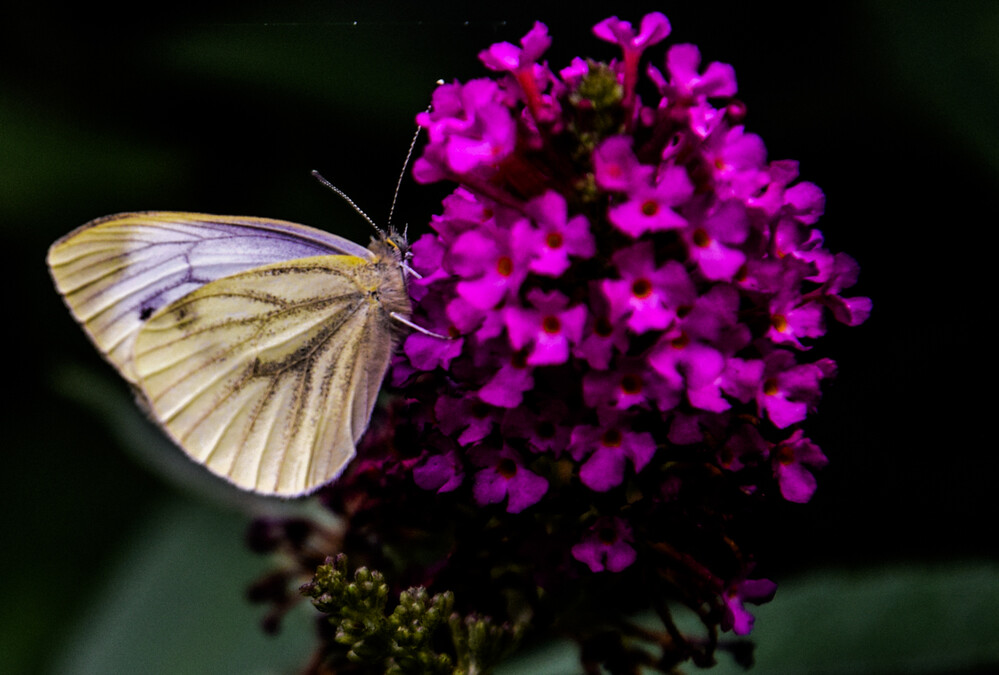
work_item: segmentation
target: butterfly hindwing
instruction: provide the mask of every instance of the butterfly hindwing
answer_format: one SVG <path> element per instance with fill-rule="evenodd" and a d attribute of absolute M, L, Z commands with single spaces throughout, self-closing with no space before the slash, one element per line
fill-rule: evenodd
<path fill-rule="evenodd" d="M 134 342 L 135 379 L 157 421 L 193 459 L 245 489 L 290 496 L 308 492 L 336 477 L 355 452 L 355 443 L 366 427 L 393 350 L 392 321 L 373 289 L 383 290 L 387 279 L 402 287 L 403 279 L 396 266 L 389 275 L 365 259 L 343 255 L 297 259 L 256 268 L 208 283 L 168 305 L 147 320 Z"/>

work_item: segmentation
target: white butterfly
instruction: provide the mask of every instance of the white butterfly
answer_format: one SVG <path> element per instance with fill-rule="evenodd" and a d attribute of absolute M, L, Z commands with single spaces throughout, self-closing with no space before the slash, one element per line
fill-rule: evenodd
<path fill-rule="evenodd" d="M 265 494 L 292 496 L 306 494 L 337 477 L 356 452 L 355 445 L 367 427 L 394 347 L 410 323 L 411 306 L 406 285 L 406 237 L 390 230 L 366 248 L 338 236 L 293 223 L 269 219 L 166 212 L 118 214 L 92 221 L 52 244 L 47 261 L 59 293 L 96 346 L 133 387 L 153 418 L 193 460 L 242 488 Z"/>

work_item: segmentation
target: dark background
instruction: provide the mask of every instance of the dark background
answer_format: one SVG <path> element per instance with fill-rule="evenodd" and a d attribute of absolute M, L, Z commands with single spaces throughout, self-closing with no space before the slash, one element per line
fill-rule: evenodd
<path fill-rule="evenodd" d="M 308 607 L 277 642 L 256 633 L 258 611 L 241 605 L 242 587 L 269 566 L 240 548 L 247 508 L 283 508 L 246 499 L 195 471 L 135 412 L 125 386 L 100 359 L 65 310 L 47 275 L 43 258 L 50 242 L 93 217 L 126 210 L 172 209 L 275 217 L 302 222 L 366 242 L 367 225 L 308 175 L 316 168 L 383 224 L 418 112 L 427 106 L 436 80 L 484 76 L 476 54 L 494 41 L 517 41 L 537 19 L 546 22 L 555 41 L 546 58 L 557 69 L 577 55 L 609 59 L 617 52 L 591 35 L 590 26 L 612 13 L 636 23 L 653 8 L 665 12 L 674 27 L 668 43 L 695 42 L 706 59 L 734 64 L 750 130 L 764 137 L 771 159 L 799 159 L 803 178 L 818 183 L 827 194 L 827 214 L 819 223 L 830 249 L 854 255 L 863 268 L 857 292 L 874 298 L 874 314 L 864 327 L 832 330 L 813 355 L 835 357 L 841 369 L 807 430 L 831 459 L 810 505 L 776 507 L 764 534 L 760 571 L 782 583 L 776 599 L 759 613 L 760 672 L 972 672 L 999 664 L 999 582 L 994 415 L 993 288 L 999 168 L 999 2 L 852 1 L 831 3 L 619 3 L 603 6 L 539 2 L 470 8 L 454 2 L 404 3 L 210 3 L 178 16 L 169 6 L 147 6 L 134 18 L 24 4 L 0 29 L 0 242 L 5 260 L 3 301 L 5 361 L 0 519 L 0 672 L 281 672 L 305 657 Z M 449 186 L 416 186 L 408 179 L 400 194 L 397 219 L 421 234 Z M 785 645 L 813 660 L 794 662 Z M 662 44 L 650 54 L 662 66 Z"/>

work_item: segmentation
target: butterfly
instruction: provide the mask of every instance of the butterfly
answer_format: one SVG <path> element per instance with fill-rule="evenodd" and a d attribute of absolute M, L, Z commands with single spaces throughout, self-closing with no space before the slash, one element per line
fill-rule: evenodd
<path fill-rule="evenodd" d="M 135 389 L 139 403 L 189 457 L 241 488 L 263 494 L 289 497 L 307 494 L 337 477 L 356 453 L 356 445 L 368 425 L 395 346 L 414 324 L 409 321 L 412 309 L 407 290 L 407 244 L 405 234 L 381 231 L 368 247 L 313 228 L 280 220 L 173 212 L 143 212 L 112 215 L 89 222 L 54 243 L 47 254 L 51 276 L 70 310 L 101 353 Z"/>

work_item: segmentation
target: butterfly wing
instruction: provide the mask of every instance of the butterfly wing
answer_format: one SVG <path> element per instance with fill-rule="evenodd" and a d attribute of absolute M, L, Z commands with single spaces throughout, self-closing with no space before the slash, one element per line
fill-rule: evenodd
<path fill-rule="evenodd" d="M 276 263 L 212 281 L 168 305 L 144 323 L 134 343 L 134 373 L 153 414 L 171 436 L 193 459 L 246 490 L 289 496 L 307 493 L 336 477 L 355 453 L 355 444 L 366 428 L 393 350 L 393 325 L 379 292 L 404 292 L 404 281 L 398 265 L 379 265 L 355 256 L 322 256 Z"/>
<path fill-rule="evenodd" d="M 341 237 L 289 222 L 256 218 L 220 216 L 193 213 L 149 212 L 114 215 L 92 221 L 52 244 L 47 259 L 56 285 L 73 314 L 101 352 L 133 384 L 136 380 L 132 359 L 132 346 L 140 328 L 156 311 L 211 281 L 270 263 L 318 255 L 343 254 L 371 261 L 371 251 Z"/>

